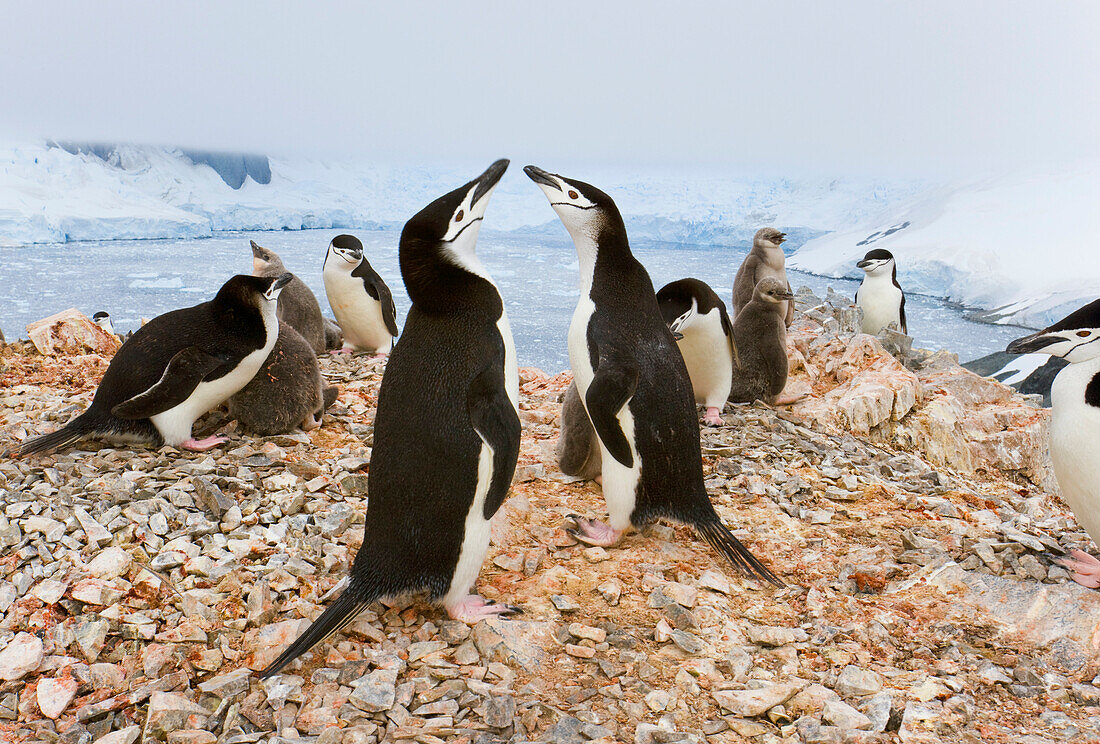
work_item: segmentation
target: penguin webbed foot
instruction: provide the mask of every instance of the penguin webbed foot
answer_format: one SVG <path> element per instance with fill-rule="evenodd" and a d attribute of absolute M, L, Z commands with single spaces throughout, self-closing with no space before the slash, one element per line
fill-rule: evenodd
<path fill-rule="evenodd" d="M 1054 560 L 1057 564 L 1070 571 L 1072 580 L 1085 587 L 1095 589 L 1100 588 L 1100 560 L 1080 550 L 1073 550 L 1068 556 Z"/>
<path fill-rule="evenodd" d="M 590 519 L 572 513 L 568 518 L 574 523 L 574 527 L 567 527 L 566 532 L 580 542 L 589 545 L 603 547 L 610 547 L 616 545 L 622 537 L 623 533 L 598 520 Z"/>
<path fill-rule="evenodd" d="M 464 597 L 454 604 L 446 608 L 449 615 L 452 619 L 472 625 L 483 619 L 494 617 L 508 618 L 514 615 L 523 614 L 523 609 L 517 606 L 503 603 L 498 603 L 475 594 L 471 594 Z"/>
<path fill-rule="evenodd" d="M 179 449 L 197 452 L 201 452 L 206 451 L 229 441 L 229 437 L 219 436 L 211 436 L 201 440 L 192 438 L 178 444 Z"/>
<path fill-rule="evenodd" d="M 343 348 L 333 350 L 329 353 L 334 356 L 347 355 L 351 355 L 354 353 L 354 349 L 347 347 L 341 347 Z"/>
<path fill-rule="evenodd" d="M 707 425 L 716 426 L 723 426 L 724 422 L 722 418 L 720 409 L 716 407 L 707 407 L 704 421 Z"/>

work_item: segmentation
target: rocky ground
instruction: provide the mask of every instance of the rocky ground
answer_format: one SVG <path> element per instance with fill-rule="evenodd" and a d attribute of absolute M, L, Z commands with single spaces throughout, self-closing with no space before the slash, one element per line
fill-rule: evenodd
<path fill-rule="evenodd" d="M 198 432 L 230 432 L 233 441 L 207 454 L 85 445 L 61 455 L 27 461 L 0 460 L 0 736 L 9 741 L 126 744 L 137 741 L 204 742 L 619 742 L 1044 742 L 1100 740 L 1100 596 L 1068 582 L 1051 556 L 1091 544 L 1056 497 L 1043 449 L 1047 414 L 1023 397 L 960 369 L 948 355 L 907 350 L 904 339 L 855 336 L 847 300 L 802 295 L 791 339 L 792 389 L 808 396 L 786 411 L 748 405 L 726 410 L 726 426 L 702 432 L 708 491 L 727 524 L 788 584 L 783 590 L 743 579 L 685 527 L 659 524 L 609 550 L 579 545 L 562 530 L 565 514 L 604 515 L 598 486 L 565 478 L 553 465 L 559 401 L 569 377 L 522 371 L 523 449 L 513 492 L 499 516 L 479 587 L 483 595 L 523 606 L 524 616 L 466 627 L 417 602 L 375 606 L 344 632 L 263 684 L 254 676 L 320 611 L 345 575 L 360 543 L 380 363 L 363 357 L 324 359 L 325 375 L 341 387 L 340 399 L 316 432 L 261 439 L 245 436 L 214 413 Z M 60 425 L 88 402 L 107 361 L 101 354 L 46 356 L 19 342 L 0 351 L 0 449 Z"/>

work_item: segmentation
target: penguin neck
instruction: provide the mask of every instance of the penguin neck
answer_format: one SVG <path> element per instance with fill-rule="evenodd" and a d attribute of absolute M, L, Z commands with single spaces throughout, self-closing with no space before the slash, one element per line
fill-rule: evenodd
<path fill-rule="evenodd" d="M 785 257 L 783 252 L 780 248 L 767 246 L 755 245 L 752 251 L 757 254 L 762 261 L 774 270 L 784 270 L 785 266 Z"/>
<path fill-rule="evenodd" d="M 503 305 L 495 285 L 477 257 L 463 254 L 460 266 L 452 255 L 440 255 L 446 252 L 446 247 L 437 252 L 426 246 L 419 246 L 399 252 L 399 260 L 406 289 L 413 304 L 422 311 L 434 314 L 448 314 L 475 311 L 486 311 L 494 320 L 500 317 L 503 311 Z"/>
<path fill-rule="evenodd" d="M 579 234 L 573 237 L 578 259 L 581 295 L 586 297 L 591 293 L 598 251 L 599 251 L 596 241 L 590 236 L 586 234 Z"/>

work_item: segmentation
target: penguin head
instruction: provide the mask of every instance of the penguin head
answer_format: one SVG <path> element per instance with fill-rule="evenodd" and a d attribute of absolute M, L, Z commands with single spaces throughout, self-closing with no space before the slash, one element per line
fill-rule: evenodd
<path fill-rule="evenodd" d="M 109 333 L 114 334 L 113 324 L 108 313 L 104 311 L 99 311 L 94 314 L 91 319 L 97 325 Z"/>
<path fill-rule="evenodd" d="M 875 276 L 894 273 L 895 263 L 894 258 L 890 252 L 884 249 L 873 249 L 867 253 L 863 259 L 857 263 L 857 267 L 865 271 L 866 275 Z"/>
<path fill-rule="evenodd" d="M 480 275 L 484 275 L 475 251 L 478 234 L 492 193 L 509 165 L 509 159 L 499 159 L 475 179 L 431 202 L 406 223 L 401 238 L 403 265 L 413 259 L 411 252 L 419 252 L 419 247 L 430 247 L 446 262 Z"/>
<path fill-rule="evenodd" d="M 1043 353 L 1062 358 L 1071 363 L 1083 362 L 1100 356 L 1100 300 L 1096 300 L 1078 310 L 1056 323 L 1038 332 L 1011 342 L 1005 351 L 1012 354 Z"/>
<path fill-rule="evenodd" d="M 656 294 L 658 306 L 664 320 L 676 340 L 682 339 L 686 329 L 690 327 L 699 315 L 699 306 L 696 298 L 691 291 L 689 283 L 694 280 L 686 279 L 670 283 L 661 288 Z"/>
<path fill-rule="evenodd" d="M 765 250 L 769 249 L 774 250 L 779 249 L 781 245 L 786 239 L 786 234 L 773 227 L 767 227 L 759 229 L 755 234 L 753 241 L 753 247 Z"/>
<path fill-rule="evenodd" d="M 293 274 L 287 272 L 275 277 L 259 277 L 241 274 L 232 277 L 221 287 L 216 296 L 214 302 L 222 306 L 237 306 L 254 307 L 262 310 L 270 303 L 273 308 L 282 290 L 293 278 Z"/>
<path fill-rule="evenodd" d="M 772 305 L 777 305 L 782 302 L 793 300 L 794 296 L 789 290 L 785 283 L 774 277 L 765 277 L 758 282 L 754 291 L 754 300 L 760 301 Z"/>
<path fill-rule="evenodd" d="M 254 241 L 250 241 L 253 257 L 253 274 L 259 276 L 267 272 L 275 273 L 276 272 L 281 273 L 285 270 L 279 256 L 273 251 L 267 249 L 259 245 Z"/>
<path fill-rule="evenodd" d="M 343 234 L 333 238 L 329 245 L 328 255 L 336 259 L 335 264 L 350 271 L 358 266 L 363 258 L 363 247 L 361 241 L 353 235 Z"/>
<path fill-rule="evenodd" d="M 625 229 L 620 213 L 612 198 L 599 189 L 587 183 L 550 173 L 532 165 L 524 167 L 525 172 L 545 194 L 552 207 L 575 242 L 582 241 L 592 241 L 598 246 L 608 240 L 610 232 L 621 232 L 625 241 Z"/>

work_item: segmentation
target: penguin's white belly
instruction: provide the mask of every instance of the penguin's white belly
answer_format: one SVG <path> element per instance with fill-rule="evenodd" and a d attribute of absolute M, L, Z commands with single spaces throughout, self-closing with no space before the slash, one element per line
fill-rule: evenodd
<path fill-rule="evenodd" d="M 617 414 L 617 418 L 630 447 L 634 465 L 629 469 L 614 459 L 598 436 L 602 459 L 602 490 L 608 509 L 610 526 L 614 529 L 623 531 L 631 526 L 630 517 L 634 510 L 642 464 L 635 445 L 634 434 L 634 418 L 630 410 L 628 400 Z M 587 336 L 587 328 L 595 307 L 590 297 L 582 293 L 569 328 L 568 342 L 570 361 L 582 403 L 587 411 L 586 396 L 595 374 L 590 359 Z"/>
<path fill-rule="evenodd" d="M 277 337 L 277 330 L 268 333 L 268 345 L 245 356 L 234 370 L 215 380 L 201 382 L 186 400 L 172 408 L 149 418 L 164 439 L 166 444 L 175 446 L 191 438 L 193 422 L 207 412 L 218 406 L 245 387 L 257 373 L 270 353 Z"/>
<path fill-rule="evenodd" d="M 1067 366 L 1059 373 L 1052 386 L 1052 415 L 1050 427 L 1050 454 L 1056 477 L 1064 499 L 1079 523 L 1088 533 L 1095 543 L 1100 547 L 1100 408 L 1089 405 L 1084 400 L 1085 390 L 1092 377 L 1100 371 L 1100 359 Z"/>
<path fill-rule="evenodd" d="M 733 375 L 732 354 L 728 339 L 722 328 L 720 311 L 716 308 L 707 314 L 699 316 L 683 333 L 683 337 L 677 343 L 688 370 L 696 402 L 721 409 L 729 395 Z"/>
<path fill-rule="evenodd" d="M 479 573 L 489 546 L 491 529 L 490 520 L 484 518 L 484 506 L 493 475 L 493 450 L 488 444 L 483 442 L 478 461 L 477 483 L 475 489 L 474 497 L 465 521 L 462 544 L 449 589 L 443 600 L 444 606 L 450 607 L 469 594 Z"/>
<path fill-rule="evenodd" d="M 902 291 L 892 283 L 892 278 L 886 281 L 864 281 L 857 293 L 857 304 L 863 312 L 861 331 L 875 336 L 892 323 L 901 331 L 900 310 L 902 298 Z"/>
<path fill-rule="evenodd" d="M 392 347 L 392 337 L 384 319 L 382 304 L 367 293 L 361 279 L 346 272 L 328 269 L 324 273 L 326 292 L 332 310 L 344 336 L 345 345 L 356 349 L 388 353 Z"/>

